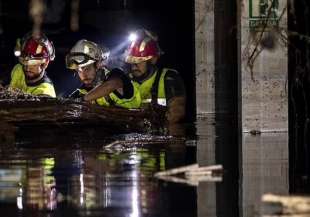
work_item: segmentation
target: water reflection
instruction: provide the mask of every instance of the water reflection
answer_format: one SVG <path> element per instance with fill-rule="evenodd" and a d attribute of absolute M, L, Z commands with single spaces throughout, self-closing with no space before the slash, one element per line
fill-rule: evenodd
<path fill-rule="evenodd" d="M 188 151 L 184 141 L 182 143 L 148 144 L 124 149 L 118 152 L 108 152 L 101 148 L 92 148 L 86 147 L 78 148 L 66 148 L 65 143 L 62 147 L 39 149 L 38 147 L 9 149 L 1 150 L 0 155 L 0 212 L 5 209 L 9 216 L 25 215 L 25 216 L 40 212 L 42 216 L 128 216 L 134 217 L 145 216 L 196 216 L 195 188 L 159 181 L 152 177 L 155 172 L 183 165 L 192 160 L 194 151 Z"/>
<path fill-rule="evenodd" d="M 258 136 L 254 136 L 245 132 L 242 137 L 243 150 L 242 151 L 242 177 L 240 185 L 242 186 L 242 192 L 241 199 L 243 211 L 243 216 L 249 216 L 262 215 L 269 211 L 267 209 L 262 202 L 262 196 L 267 193 L 286 195 L 289 193 L 288 153 L 288 134 L 284 132 L 282 133 L 264 133 Z"/>
<path fill-rule="evenodd" d="M 86 143 L 87 137 L 83 141 L 83 145 L 60 143 L 56 145 L 45 142 L 42 149 L 38 143 L 0 149 L 0 212 L 6 212 L 10 216 L 33 216 L 37 213 L 43 216 L 118 216 L 139 217 L 144 216 L 183 217 L 243 217 L 262 216 L 270 211 L 261 202 L 262 195 L 266 193 L 285 194 L 289 193 L 288 176 L 288 137 L 286 133 L 253 135 L 245 133 L 239 139 L 236 124 L 230 116 L 216 117 L 209 116 L 197 120 L 196 126 L 197 132 L 197 139 L 192 124 L 186 129 L 188 133 L 186 141 L 179 137 L 174 140 L 169 137 L 153 137 L 149 135 L 129 134 L 118 136 L 114 142 L 109 142 L 109 149 L 101 138 Z M 153 176 L 156 172 L 195 163 L 196 159 L 200 166 L 220 164 L 224 167 L 222 182 L 199 182 L 198 187 L 191 187 L 183 184 L 156 180 Z M 183 131 L 175 130 L 177 135 Z"/>
<path fill-rule="evenodd" d="M 236 124 L 231 116 L 226 115 L 219 116 L 210 115 L 197 120 L 197 130 L 199 137 L 197 141 L 197 160 L 200 166 L 219 164 L 223 165 L 224 170 L 222 182 L 201 182 L 197 188 L 198 217 L 215 217 L 222 216 L 224 217 L 239 216 L 239 187 L 238 183 L 239 179 L 238 145 L 238 132 Z"/>

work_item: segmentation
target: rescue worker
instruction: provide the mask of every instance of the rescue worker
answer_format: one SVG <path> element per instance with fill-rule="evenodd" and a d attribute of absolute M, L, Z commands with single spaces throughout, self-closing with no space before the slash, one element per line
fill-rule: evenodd
<path fill-rule="evenodd" d="M 176 123 L 181 121 L 185 115 L 185 104 L 186 100 L 184 84 L 180 76 L 176 70 L 167 68 L 160 68 L 156 65 L 162 53 L 159 47 L 156 36 L 152 33 L 146 30 L 138 30 L 136 33 L 136 39 L 131 44 L 126 54 L 125 61 L 131 65 L 131 75 L 135 86 L 139 89 L 142 100 L 142 105 L 152 106 L 156 106 L 160 105 L 166 107 L 166 116 L 168 123 Z"/>
<path fill-rule="evenodd" d="M 95 43 L 84 39 L 78 41 L 73 47 L 70 52 L 66 57 L 66 67 L 76 71 L 83 85 L 68 97 L 75 98 L 79 98 L 85 101 L 95 103 L 102 106 L 113 106 L 131 109 L 132 108 L 139 108 L 141 103 L 141 98 L 138 90 L 134 86 L 129 78 L 124 74 L 122 70 L 116 68 L 109 71 L 106 66 L 109 56 L 109 52 L 107 48 L 101 48 Z"/>
<path fill-rule="evenodd" d="M 18 89 L 25 93 L 35 95 L 46 96 L 55 98 L 56 96 L 54 86 L 52 82 L 49 78 L 46 73 L 46 69 L 48 66 L 50 61 L 53 61 L 55 57 L 55 49 L 52 42 L 42 33 L 37 36 L 27 33 L 21 40 L 17 39 L 17 47 L 15 50 L 15 54 L 18 58 L 19 62 L 13 69 L 11 72 L 11 78 L 10 82 L 9 87 L 13 89 Z"/>

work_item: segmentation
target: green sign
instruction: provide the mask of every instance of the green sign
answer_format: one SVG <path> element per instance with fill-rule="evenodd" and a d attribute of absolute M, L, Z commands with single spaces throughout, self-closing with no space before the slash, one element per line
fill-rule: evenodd
<path fill-rule="evenodd" d="M 279 21 L 279 0 L 249 0 L 249 24 L 250 28 L 255 29 L 260 28 L 264 26 L 268 27 L 277 26 Z"/>

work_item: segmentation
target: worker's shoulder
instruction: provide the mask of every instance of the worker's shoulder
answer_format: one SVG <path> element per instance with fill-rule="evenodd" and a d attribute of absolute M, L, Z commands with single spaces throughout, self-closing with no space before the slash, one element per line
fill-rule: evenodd
<path fill-rule="evenodd" d="M 53 85 L 53 81 L 45 74 L 47 73 L 45 73 L 42 79 L 42 83 L 47 83 Z"/>
<path fill-rule="evenodd" d="M 125 73 L 122 69 L 118 68 L 114 68 L 110 70 L 109 70 L 107 74 L 106 72 L 107 77 L 121 77 L 125 75 Z"/>
<path fill-rule="evenodd" d="M 165 73 L 165 80 L 178 79 L 178 80 L 182 78 L 181 77 L 178 71 L 174 69 L 170 68 L 163 68 L 162 71 L 162 73 Z"/>
<path fill-rule="evenodd" d="M 177 70 L 172 68 L 165 67 L 160 70 L 163 72 L 165 72 L 171 74 L 178 74 L 178 71 Z"/>
<path fill-rule="evenodd" d="M 125 82 L 126 82 L 130 81 L 129 76 L 120 68 L 112 68 L 114 69 L 110 70 L 107 76 L 106 81 L 109 80 L 119 80 L 124 83 Z"/>
<path fill-rule="evenodd" d="M 17 64 L 13 67 L 12 72 L 13 73 L 23 73 L 23 68 L 21 64 Z"/>

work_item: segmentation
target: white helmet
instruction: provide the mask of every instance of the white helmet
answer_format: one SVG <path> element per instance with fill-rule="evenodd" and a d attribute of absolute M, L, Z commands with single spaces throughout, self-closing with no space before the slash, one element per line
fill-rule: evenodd
<path fill-rule="evenodd" d="M 70 69 L 75 69 L 97 62 L 101 65 L 106 65 L 110 52 L 107 47 L 101 47 L 97 44 L 93 42 L 83 39 L 77 42 L 72 48 L 69 53 L 66 57 L 66 67 Z"/>

